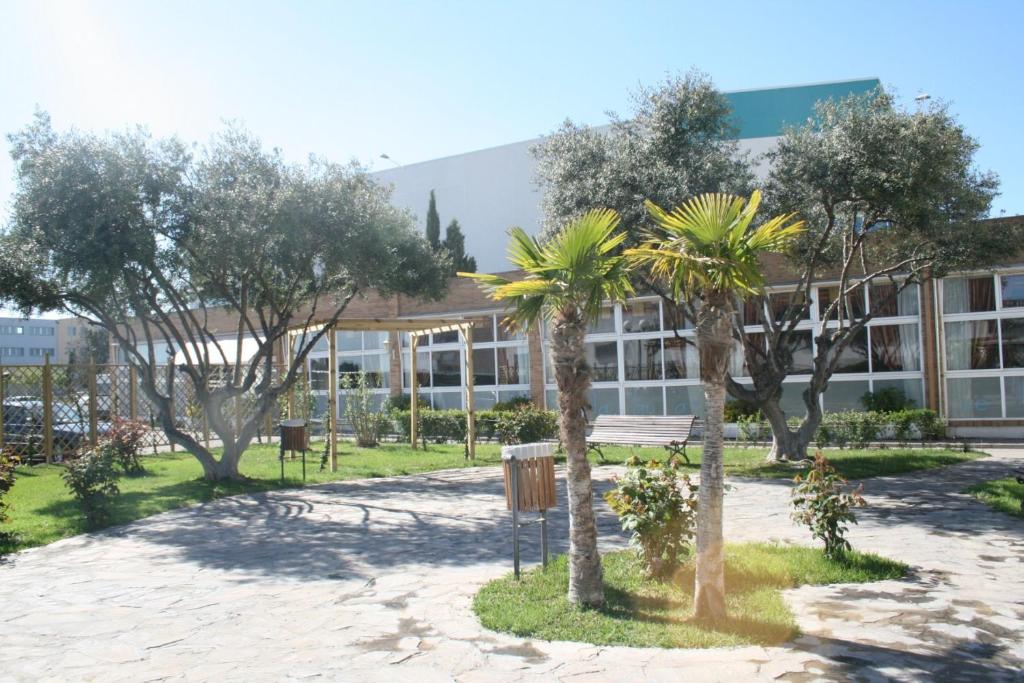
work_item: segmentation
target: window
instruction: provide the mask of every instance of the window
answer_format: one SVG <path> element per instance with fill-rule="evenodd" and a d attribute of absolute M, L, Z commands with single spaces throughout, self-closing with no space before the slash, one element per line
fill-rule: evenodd
<path fill-rule="evenodd" d="M 810 374 L 813 370 L 813 362 L 814 358 L 812 342 L 812 332 L 808 330 L 806 331 L 796 331 L 789 335 L 789 349 L 792 356 L 792 366 L 789 374 Z"/>
<path fill-rule="evenodd" d="M 824 409 L 830 412 L 855 411 L 861 411 L 865 409 L 860 399 L 870 391 L 869 381 L 865 380 L 858 380 L 854 381 L 831 381 L 823 397 Z"/>
<path fill-rule="evenodd" d="M 703 388 L 697 384 L 689 386 L 670 386 L 665 388 L 667 415 L 691 415 L 703 418 L 704 410 Z"/>
<path fill-rule="evenodd" d="M 608 333 L 615 331 L 615 327 L 614 306 L 603 306 L 600 314 L 597 320 L 589 323 L 587 329 L 587 334 Z"/>
<path fill-rule="evenodd" d="M 598 388 L 593 388 L 589 391 L 588 398 L 589 408 L 587 417 L 592 418 L 601 415 L 607 414 L 616 415 L 620 414 L 619 405 L 619 396 L 618 389 Z"/>
<path fill-rule="evenodd" d="M 664 330 L 676 330 L 693 329 L 693 323 L 686 314 L 684 306 L 673 306 L 665 304 L 662 310 L 662 324 Z"/>
<path fill-rule="evenodd" d="M 497 378 L 495 360 L 495 350 L 490 348 L 473 350 L 473 365 L 474 385 L 481 386 L 492 386 L 497 384 Z"/>
<path fill-rule="evenodd" d="M 623 304 L 622 315 L 623 334 L 627 334 L 660 331 L 660 309 L 658 301 L 635 301 Z"/>
<path fill-rule="evenodd" d="M 461 372 L 460 353 L 457 349 L 447 351 L 432 351 L 431 356 L 431 365 L 434 387 L 460 386 L 462 381 Z"/>
<path fill-rule="evenodd" d="M 1024 308 L 1024 275 L 1009 275 L 1000 277 L 1002 309 L 1013 308 Z"/>
<path fill-rule="evenodd" d="M 992 369 L 999 367 L 999 354 L 996 325 L 996 320 L 946 322 L 945 326 L 946 340 L 946 366 L 948 370 Z"/>
<path fill-rule="evenodd" d="M 836 306 L 829 317 L 830 320 L 839 320 L 839 310 L 843 309 L 843 320 L 857 320 L 865 316 L 864 288 L 857 288 L 849 294 L 845 303 Z M 824 319 L 829 308 L 839 295 L 839 289 L 836 285 L 829 287 L 819 287 L 817 291 L 818 297 L 818 303 L 819 319 Z"/>
<path fill-rule="evenodd" d="M 53 357 L 55 354 L 55 350 L 51 348 L 29 348 L 29 357 Z"/>
<path fill-rule="evenodd" d="M 459 342 L 459 332 L 456 330 L 452 330 L 443 332 L 432 334 L 432 345 L 453 344 Z"/>
<path fill-rule="evenodd" d="M 526 339 L 526 335 L 519 329 L 514 330 L 504 323 L 504 321 L 499 321 L 497 325 L 497 335 L 498 341 L 521 341 Z"/>
<path fill-rule="evenodd" d="M 1001 319 L 1002 356 L 1004 368 L 1024 368 L 1024 317 L 1014 319 Z"/>
<path fill-rule="evenodd" d="M 362 333 L 358 331 L 343 330 L 336 333 L 336 346 L 338 351 L 362 351 Z"/>
<path fill-rule="evenodd" d="M 310 360 L 310 389 L 316 391 L 327 391 L 329 378 L 328 362 L 329 358 L 315 358 Z"/>
<path fill-rule="evenodd" d="M 618 381 L 618 365 L 617 342 L 591 342 L 585 344 L 586 361 L 590 367 L 592 380 L 596 382 L 613 381 Z"/>
<path fill-rule="evenodd" d="M 868 373 L 869 367 L 867 340 L 867 330 L 862 330 L 856 334 L 847 347 L 840 352 L 835 368 L 835 373 Z"/>
<path fill-rule="evenodd" d="M 625 368 L 625 381 L 644 380 L 660 380 L 662 376 L 661 355 L 662 339 L 645 339 L 643 340 L 628 340 L 623 342 L 623 352 Z"/>
<path fill-rule="evenodd" d="M 662 387 L 655 386 L 653 387 L 639 387 L 631 388 L 627 387 L 624 391 L 625 397 L 625 415 L 664 415 L 664 407 Z"/>
<path fill-rule="evenodd" d="M 917 285 L 912 284 L 897 292 L 898 287 L 890 283 L 871 284 L 870 293 L 871 311 L 877 317 L 914 316 L 919 315 L 918 289 Z"/>
<path fill-rule="evenodd" d="M 942 286 L 943 294 L 943 311 L 948 314 L 986 312 L 996 310 L 994 280 L 992 276 L 966 278 L 962 277 L 945 279 Z"/>
<path fill-rule="evenodd" d="M 918 324 L 907 324 L 905 325 L 896 325 L 874 326 L 870 328 L 872 367 L 872 372 L 907 371 L 920 371 L 920 353 L 918 329 Z"/>
<path fill-rule="evenodd" d="M 493 342 L 495 338 L 494 333 L 494 321 L 493 317 L 489 317 L 484 320 L 474 321 L 472 329 L 472 339 L 474 343 L 480 343 Z"/>
<path fill-rule="evenodd" d="M 1024 377 L 1016 376 L 1018 377 L 1006 377 L 1004 381 L 1005 389 L 1006 413 L 1006 417 L 1014 417 L 1019 418 L 1024 417 Z"/>
<path fill-rule="evenodd" d="M 500 384 L 529 384 L 529 363 L 527 347 L 521 346 L 497 347 L 497 358 L 498 380 Z"/>
<path fill-rule="evenodd" d="M 664 347 L 665 379 L 676 379 L 699 378 L 699 363 L 697 350 L 693 338 L 683 337 L 666 337 L 663 341 Z"/>
<path fill-rule="evenodd" d="M 947 380 L 947 400 L 950 418 L 997 418 L 1002 416 L 1000 389 L 1000 382 L 998 377 L 977 377 L 975 378 L 951 378 Z"/>
<path fill-rule="evenodd" d="M 21 357 L 25 356 L 23 347 L 0 347 L 0 356 L 7 357 Z"/>
<path fill-rule="evenodd" d="M 802 299 L 796 292 L 788 292 L 784 293 L 773 293 L 769 294 L 769 307 L 776 322 L 780 322 L 784 320 L 789 310 L 791 305 L 798 305 Z M 797 320 L 806 320 L 809 316 L 809 308 L 805 307 L 797 314 Z"/>

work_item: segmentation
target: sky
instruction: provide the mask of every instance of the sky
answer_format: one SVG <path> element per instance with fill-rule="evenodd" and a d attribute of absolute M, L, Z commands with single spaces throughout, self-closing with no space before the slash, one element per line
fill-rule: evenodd
<path fill-rule="evenodd" d="M 338 161 L 356 159 L 372 169 L 388 166 L 381 153 L 403 165 L 534 137 L 551 131 L 567 118 L 583 124 L 604 124 L 607 111 L 628 112 L 630 91 L 693 67 L 708 73 L 721 90 L 735 90 L 876 76 L 909 106 L 920 92 L 944 101 L 981 145 L 977 165 L 1000 175 L 1003 188 L 992 213 L 1024 214 L 1024 139 L 1019 130 L 1024 101 L 1024 64 L 1019 51 L 1024 2 L 1015 1 L 762 2 L 549 2 L 254 1 L 100 1 L 0 0 L 0 132 L 5 136 L 27 125 L 37 107 L 50 113 L 58 129 L 116 130 L 141 123 L 157 135 L 201 142 L 229 121 L 241 123 L 295 162 L 314 154 Z M 0 154 L 0 221 L 5 218 L 14 184 L 10 158 Z"/>

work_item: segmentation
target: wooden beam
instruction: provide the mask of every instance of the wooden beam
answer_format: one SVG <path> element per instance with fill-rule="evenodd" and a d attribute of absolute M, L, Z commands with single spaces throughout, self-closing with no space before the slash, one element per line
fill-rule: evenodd
<path fill-rule="evenodd" d="M 91 448 L 96 448 L 98 441 L 98 430 L 97 426 L 98 418 L 98 406 L 96 366 L 94 358 L 91 357 L 88 374 L 88 408 L 89 430 L 89 440 Z"/>
<path fill-rule="evenodd" d="M 42 381 L 43 405 L 43 445 L 45 460 L 48 465 L 53 463 L 53 417 L 52 406 L 53 402 L 52 387 L 52 370 L 49 359 L 49 355 L 46 355 L 44 362 Z"/>
<path fill-rule="evenodd" d="M 338 434 L 337 425 L 338 421 L 337 398 L 338 390 L 336 332 L 332 330 L 328 334 L 328 402 L 329 428 L 327 436 L 330 440 L 329 445 L 330 467 L 332 472 L 337 472 L 337 444 Z"/>
<path fill-rule="evenodd" d="M 423 334 L 461 330 L 472 325 L 472 321 L 460 318 L 456 319 L 448 318 L 397 318 L 391 319 L 381 318 L 340 319 L 334 326 L 335 331 L 347 330 L 352 331 L 413 331 Z M 302 326 L 296 327 L 289 330 L 289 336 L 298 336 L 305 332 L 314 333 L 323 327 L 323 323 L 315 323 L 308 327 Z"/>
<path fill-rule="evenodd" d="M 410 333 L 410 389 L 411 393 L 410 398 L 410 424 L 411 446 L 413 450 L 417 450 L 417 426 L 418 404 L 417 367 L 417 358 L 418 336 L 414 333 Z"/>
<path fill-rule="evenodd" d="M 475 459 L 475 415 L 474 374 L 472 328 L 461 330 L 465 343 L 466 363 L 465 361 L 466 379 L 467 443 L 467 454 L 469 459 Z"/>

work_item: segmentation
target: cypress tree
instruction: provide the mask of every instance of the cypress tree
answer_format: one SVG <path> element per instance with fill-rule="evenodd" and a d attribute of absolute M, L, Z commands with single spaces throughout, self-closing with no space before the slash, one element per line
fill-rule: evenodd
<path fill-rule="evenodd" d="M 426 229 L 425 231 L 426 237 L 432 249 L 436 250 L 441 246 L 440 239 L 440 220 L 436 205 L 436 200 L 434 190 L 431 190 L 426 222 Z"/>
<path fill-rule="evenodd" d="M 461 230 L 460 224 L 456 219 L 452 219 L 446 229 L 446 233 L 443 245 L 452 257 L 452 262 L 453 274 L 456 272 L 476 272 L 476 263 L 475 258 L 466 254 L 465 249 L 465 237 Z"/>

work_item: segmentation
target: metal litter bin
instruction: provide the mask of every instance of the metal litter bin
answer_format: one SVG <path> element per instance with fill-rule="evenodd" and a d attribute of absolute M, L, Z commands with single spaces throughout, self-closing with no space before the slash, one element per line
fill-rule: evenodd
<path fill-rule="evenodd" d="M 556 506 L 556 485 L 554 469 L 554 458 L 555 444 L 536 443 L 502 447 L 502 458 L 507 509 L 512 512 L 514 574 L 517 579 L 520 575 L 520 541 L 519 532 L 522 527 L 535 522 L 520 522 L 520 513 L 539 512 L 541 529 L 541 550 L 543 567 L 547 566 L 548 554 L 546 510 Z"/>

